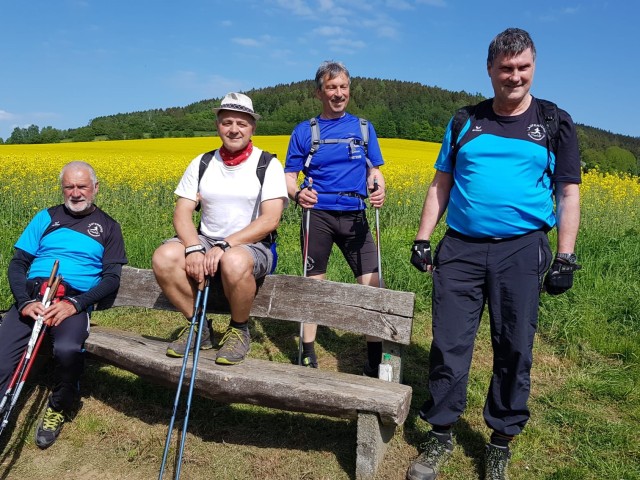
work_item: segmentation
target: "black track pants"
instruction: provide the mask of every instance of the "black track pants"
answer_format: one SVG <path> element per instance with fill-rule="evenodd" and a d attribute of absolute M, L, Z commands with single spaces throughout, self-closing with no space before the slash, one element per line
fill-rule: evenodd
<path fill-rule="evenodd" d="M 530 391 L 530 374 L 534 336 L 537 328 L 539 298 L 543 276 L 550 264 L 552 255 L 546 233 L 538 231 L 506 240 L 472 239 L 450 230 L 439 244 L 434 259 L 432 316 L 433 314 L 433 339 L 430 354 L 429 388 L 431 397 L 421 408 L 421 417 L 433 425 L 449 425 L 456 422 L 465 409 L 468 378 L 475 338 L 485 304 L 488 305 L 493 353 L 493 372 L 484 410 L 484 417 L 489 428 L 508 436 L 519 434 L 530 417 L 527 403 Z"/>
<path fill-rule="evenodd" d="M 52 340 L 55 365 L 54 376 L 54 387 L 48 404 L 56 410 L 63 410 L 68 411 L 72 406 L 79 389 L 79 379 L 84 369 L 84 352 L 83 345 L 89 334 L 89 316 L 87 312 L 83 311 L 66 319 L 60 324 L 47 330 Z M 5 315 L 0 326 L 0 396 L 4 395 L 8 384 L 25 350 L 35 322 L 29 317 L 21 317 L 14 305 Z"/>

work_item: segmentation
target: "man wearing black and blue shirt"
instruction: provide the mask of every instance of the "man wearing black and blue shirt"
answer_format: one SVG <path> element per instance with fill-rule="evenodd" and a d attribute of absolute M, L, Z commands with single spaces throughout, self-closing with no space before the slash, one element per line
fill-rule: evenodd
<path fill-rule="evenodd" d="M 47 448 L 55 441 L 78 393 L 80 376 L 84 365 L 83 345 L 89 334 L 89 313 L 93 305 L 116 291 L 119 285 L 122 265 L 127 263 L 123 238 L 119 224 L 93 203 L 98 190 L 98 183 L 94 169 L 86 162 L 74 161 L 64 166 L 59 177 L 65 203 L 41 211 L 31 220 L 15 244 L 15 253 L 9 264 L 8 277 L 15 303 L 4 317 L 0 329 L 0 395 L 4 395 L 9 381 L 25 349 L 36 319 L 41 315 L 52 339 L 55 364 L 53 388 L 44 417 L 36 428 L 36 444 L 41 448 Z M 43 284 L 49 277 L 55 260 L 59 261 L 58 275 L 62 276 L 64 288 L 53 303 L 45 309 L 38 296 Z"/>
<path fill-rule="evenodd" d="M 484 419 L 493 432 L 486 449 L 486 478 L 505 479 L 510 454 L 509 442 L 522 431 L 529 418 L 528 400 L 534 336 L 537 326 L 539 296 L 544 287 L 551 294 L 561 294 L 572 286 L 573 272 L 579 268 L 574 252 L 580 213 L 579 203 L 580 163 L 576 131 L 570 116 L 564 110 L 556 109 L 553 129 L 542 109 L 543 103 L 529 94 L 535 70 L 535 47 L 528 33 L 511 27 L 498 35 L 489 46 L 487 69 L 494 91 L 494 97 L 475 106 L 456 139 L 452 139 L 454 119 L 450 122 L 435 166 L 436 173 L 428 189 L 411 259 L 417 269 L 433 273 L 433 340 L 430 353 L 429 385 L 430 397 L 421 408 L 419 416 L 433 426 L 420 456 L 408 469 L 408 480 L 433 480 L 453 450 L 452 427 L 465 410 L 467 384 L 475 337 L 484 306 L 488 304 L 493 352 L 493 374 L 484 409 Z M 430 237 L 446 209 L 448 230 L 431 256 Z M 557 230 L 557 253 L 554 260 L 546 233 L 555 226 Z"/>
<path fill-rule="evenodd" d="M 380 167 L 384 162 L 373 125 L 346 112 L 350 97 L 350 75 L 345 66 L 338 62 L 327 61 L 320 65 L 315 75 L 316 95 L 322 104 L 322 111 L 314 120 L 319 131 L 318 148 L 312 152 L 312 121 L 304 121 L 296 126 L 290 138 L 285 166 L 288 195 L 305 210 L 301 233 L 301 244 L 304 256 L 305 234 L 308 240 L 308 250 L 305 257 L 307 277 L 324 280 L 333 243 L 340 248 L 358 283 L 379 288 L 377 249 L 372 237 L 365 213 L 365 198 L 376 208 L 383 206 L 385 195 L 385 183 Z M 302 361 L 305 366 L 317 368 L 318 364 L 314 346 L 317 325 L 305 322 L 302 343 Z M 382 351 L 382 344 L 379 338 L 367 337 L 368 352 L 363 374 L 377 378 Z M 302 184 L 298 187 L 298 175 L 302 170 L 304 177 Z M 304 232 L 305 218 L 309 217 L 309 232 Z"/>

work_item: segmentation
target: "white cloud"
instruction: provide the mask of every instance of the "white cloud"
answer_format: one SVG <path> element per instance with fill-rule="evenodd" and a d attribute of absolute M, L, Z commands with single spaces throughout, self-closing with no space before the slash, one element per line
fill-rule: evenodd
<path fill-rule="evenodd" d="M 398 10 L 413 10 L 414 8 L 412 4 L 407 1 L 403 0 L 386 0 L 385 2 L 385 6 Z"/>
<path fill-rule="evenodd" d="M 316 28 L 311 32 L 318 35 L 327 36 L 336 36 L 340 35 L 340 36 L 345 34 L 345 30 L 343 28 L 335 26 L 324 26 Z"/>
<path fill-rule="evenodd" d="M 313 15 L 313 10 L 307 5 L 305 1 L 301 0 L 277 0 L 277 3 L 279 6 L 288 10 L 292 13 L 296 15 L 303 16 L 308 16 Z"/>
<path fill-rule="evenodd" d="M 246 37 L 236 37 L 232 39 L 233 42 L 240 45 L 248 47 L 259 47 L 263 46 L 267 43 L 271 42 L 274 38 L 269 35 L 263 35 L 258 39 Z"/>
<path fill-rule="evenodd" d="M 15 118 L 15 115 L 11 113 L 4 110 L 0 110 L 0 121 L 9 121 Z"/>
<path fill-rule="evenodd" d="M 446 7 L 447 5 L 445 1 L 443 0 L 417 0 L 418 5 L 419 4 L 423 4 L 431 6 L 440 7 Z"/>
<path fill-rule="evenodd" d="M 232 39 L 233 42 L 240 45 L 250 47 L 256 47 L 260 46 L 260 42 L 258 40 L 251 38 L 241 38 L 237 37 Z"/>
<path fill-rule="evenodd" d="M 549 22 L 553 22 L 560 21 L 560 17 L 566 15 L 573 15 L 579 13 L 579 7 L 565 7 L 567 8 L 562 8 L 556 11 L 551 11 L 548 13 L 539 17 L 541 21 Z"/>
<path fill-rule="evenodd" d="M 343 54 L 353 54 L 365 48 L 366 46 L 366 42 L 359 40 L 339 39 L 335 39 L 328 42 L 331 51 L 336 52 Z"/>
<path fill-rule="evenodd" d="M 221 97 L 230 91 L 237 91 L 241 90 L 242 82 L 234 79 L 215 74 L 212 75 L 202 74 L 192 71 L 178 71 L 169 80 L 170 85 L 177 90 L 189 92 L 190 97 L 213 98 Z"/>

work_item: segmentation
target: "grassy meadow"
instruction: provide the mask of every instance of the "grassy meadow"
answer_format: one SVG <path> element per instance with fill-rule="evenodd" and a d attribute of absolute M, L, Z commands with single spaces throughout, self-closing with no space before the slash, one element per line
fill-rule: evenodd
<path fill-rule="evenodd" d="M 576 480 L 581 479 L 640 480 L 640 444 L 637 433 L 640 417 L 640 179 L 590 172 L 583 175 L 582 220 L 576 253 L 583 268 L 576 275 L 574 289 L 559 297 L 542 296 L 539 332 L 535 344 L 531 402 L 532 419 L 514 445 L 510 474 L 512 479 Z M 35 145 L 0 145 L 0 310 L 8 309 L 12 300 L 5 273 L 17 238 L 36 211 L 60 202 L 57 175 L 66 161 L 85 160 L 95 167 L 101 184 L 97 203 L 122 224 L 130 265 L 149 269 L 151 255 L 161 240 L 172 235 L 173 190 L 190 159 L 221 144 L 217 138 L 192 138 Z M 45 368 L 24 393 L 21 412 L 0 441 L 0 479 L 83 478 L 123 479 L 156 478 L 175 392 L 150 384 L 128 373 L 96 362 L 89 362 L 82 388 L 83 406 L 52 448 L 42 452 L 34 445 L 33 430 L 50 385 L 50 371 Z M 355 425 L 347 421 L 241 405 L 227 405 L 194 398 L 182 478 L 253 479 L 351 479 L 355 466 Z M 416 292 L 416 313 L 412 344 L 406 351 L 405 382 L 414 388 L 412 413 L 392 441 L 379 478 L 401 479 L 428 427 L 416 415 L 427 395 L 426 378 L 430 338 L 430 278 L 409 265 L 409 249 L 417 229 L 425 190 L 432 176 L 439 144 L 382 138 L 388 196 L 380 215 L 382 263 L 387 288 Z M 491 349 L 486 318 L 479 332 L 469 386 L 467 411 L 454 430 L 459 447 L 443 472 L 442 479 L 478 479 L 483 470 L 482 454 L 489 432 L 481 417 L 491 369 Z M 358 373 L 365 358 L 364 341 L 355 335 L 320 328 L 318 343 L 321 368 Z M 252 321 L 251 329 L 253 341 L 251 356 L 287 362 L 297 358 L 297 325 Z M 94 313 L 93 323 L 169 338 L 181 326 L 177 314 L 131 310 Z M 279 265 L 276 273 L 302 275 L 298 237 L 300 209 L 288 207 L 279 230 Z M 288 136 L 256 136 L 255 144 L 285 159 Z M 337 281 L 352 281 L 350 272 L 336 250 L 327 277 Z M 216 331 L 222 331 L 226 318 L 215 318 Z M 440 239 L 445 225 L 440 225 L 433 239 Z"/>

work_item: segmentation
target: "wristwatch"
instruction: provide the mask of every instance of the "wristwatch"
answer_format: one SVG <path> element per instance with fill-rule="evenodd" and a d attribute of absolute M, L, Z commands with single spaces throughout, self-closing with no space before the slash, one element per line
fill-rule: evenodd
<path fill-rule="evenodd" d="M 196 252 L 200 252 L 204 254 L 206 250 L 204 246 L 200 244 L 195 244 L 197 245 L 192 245 L 185 248 L 185 257 L 192 253 Z"/>
<path fill-rule="evenodd" d="M 229 243 L 223 240 L 220 240 L 213 243 L 214 248 L 215 247 L 218 247 L 225 251 L 231 247 Z"/>
<path fill-rule="evenodd" d="M 577 261 L 577 257 L 575 253 L 556 253 L 556 258 L 566 261 L 569 264 L 575 264 Z"/>

